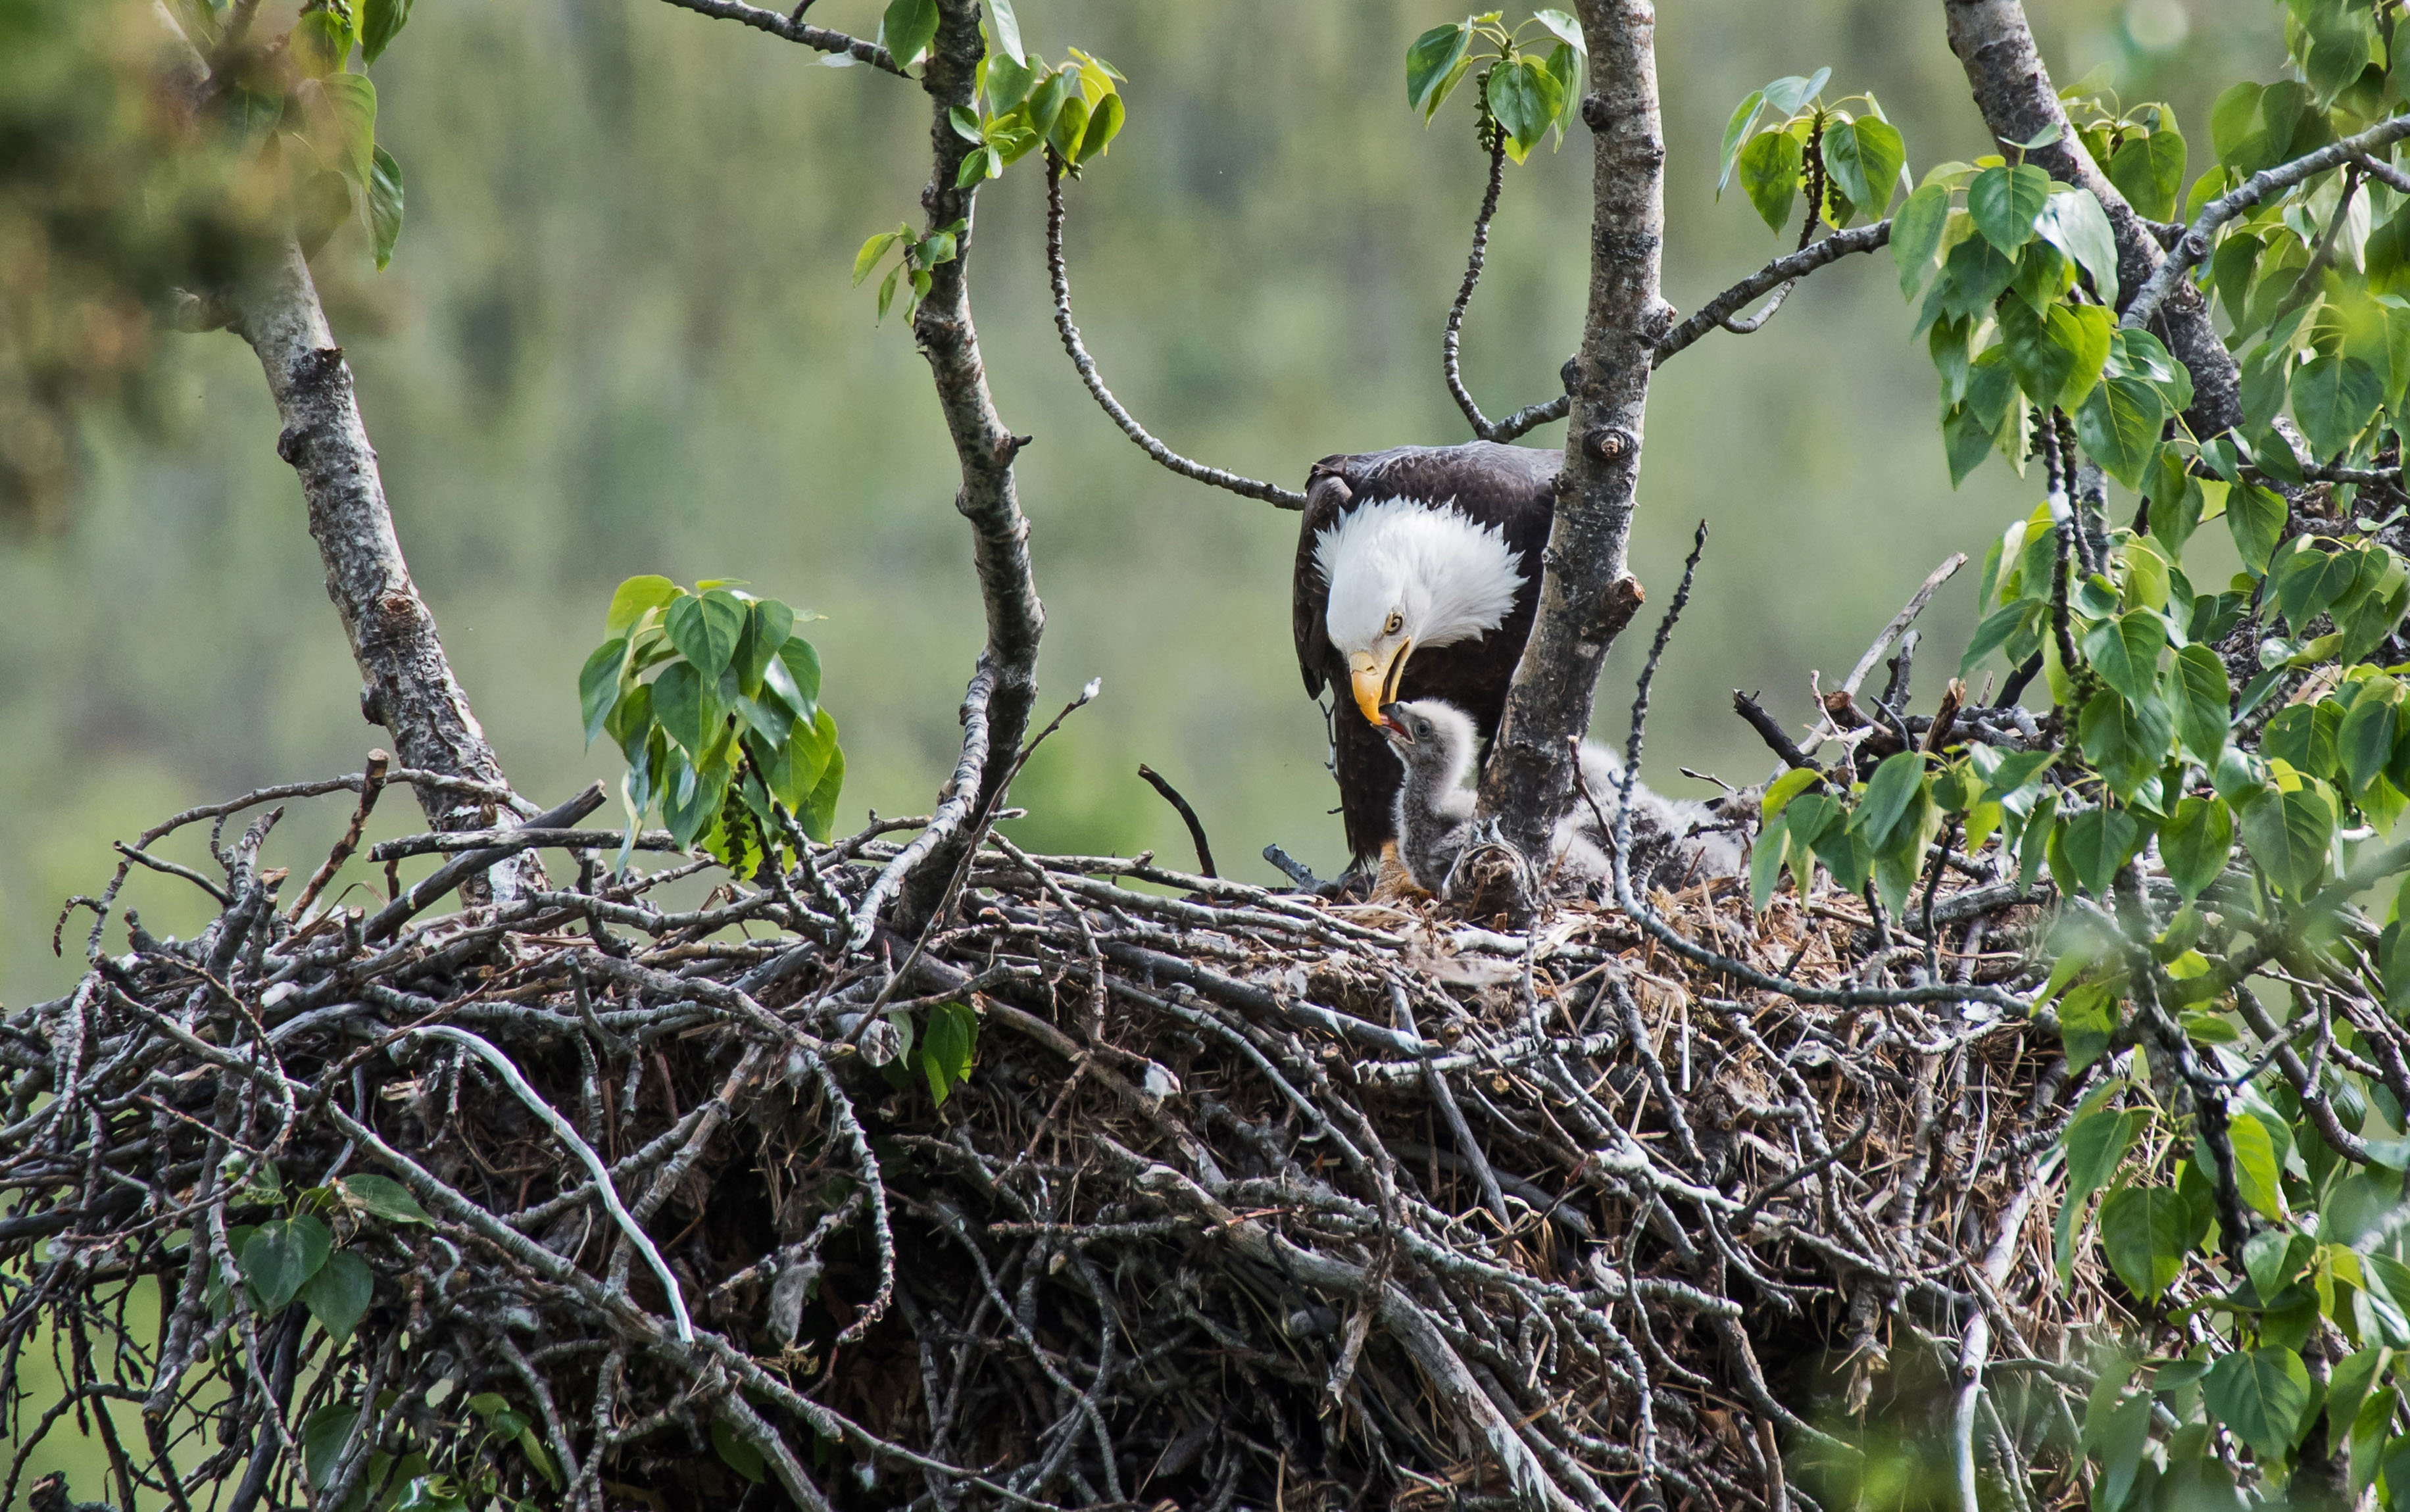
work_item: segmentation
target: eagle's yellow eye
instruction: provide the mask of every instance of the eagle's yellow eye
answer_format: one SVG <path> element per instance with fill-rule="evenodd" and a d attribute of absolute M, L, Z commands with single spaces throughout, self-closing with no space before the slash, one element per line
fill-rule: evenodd
<path fill-rule="evenodd" d="M 1384 633 L 1393 635 L 1399 632 L 1402 627 L 1402 617 L 1394 612 L 1387 618 L 1384 630 Z"/>

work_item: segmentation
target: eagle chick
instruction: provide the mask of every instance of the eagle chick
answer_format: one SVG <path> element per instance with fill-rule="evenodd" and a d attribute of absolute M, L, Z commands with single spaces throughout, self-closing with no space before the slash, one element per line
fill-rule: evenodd
<path fill-rule="evenodd" d="M 1394 806 L 1399 859 L 1417 886 L 1437 894 L 1472 837 L 1474 793 L 1468 785 L 1479 735 L 1472 719 L 1455 706 L 1434 699 L 1387 705 L 1382 729 L 1405 770 Z M 1635 782 L 1632 796 L 1633 878 L 1636 887 L 1680 886 L 1702 878 L 1740 875 L 1746 868 L 1746 848 L 1706 804 L 1664 797 Z M 1579 749 L 1583 784 L 1590 795 L 1558 825 L 1553 850 L 1558 878 L 1587 887 L 1606 882 L 1611 875 L 1612 836 L 1624 771 L 1619 758 L 1609 749 L 1586 741 Z"/>

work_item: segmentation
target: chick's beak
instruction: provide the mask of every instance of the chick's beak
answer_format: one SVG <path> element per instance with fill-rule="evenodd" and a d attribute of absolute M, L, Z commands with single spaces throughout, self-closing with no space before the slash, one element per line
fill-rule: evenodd
<path fill-rule="evenodd" d="M 1411 650 L 1411 641 L 1401 640 L 1385 665 L 1367 650 L 1350 653 L 1349 665 L 1353 695 L 1365 720 L 1378 727 L 1389 723 L 1382 712 L 1384 706 L 1396 701 L 1398 686 Z"/>

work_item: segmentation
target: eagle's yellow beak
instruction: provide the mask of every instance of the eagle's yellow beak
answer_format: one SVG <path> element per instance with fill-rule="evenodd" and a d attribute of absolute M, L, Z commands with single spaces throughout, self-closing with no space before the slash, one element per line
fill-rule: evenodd
<path fill-rule="evenodd" d="M 1401 640 L 1385 666 L 1369 651 L 1359 651 L 1349 654 L 1349 666 L 1353 694 L 1365 719 L 1376 726 L 1386 724 L 1380 710 L 1386 705 L 1396 702 L 1398 686 L 1411 650 L 1412 641 Z"/>

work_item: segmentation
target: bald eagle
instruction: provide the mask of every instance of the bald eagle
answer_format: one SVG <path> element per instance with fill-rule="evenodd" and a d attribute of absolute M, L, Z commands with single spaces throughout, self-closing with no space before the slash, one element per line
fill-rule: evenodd
<path fill-rule="evenodd" d="M 1562 458 L 1559 452 L 1483 442 L 1325 458 L 1311 470 L 1294 576 L 1293 628 L 1300 670 L 1310 697 L 1331 689 L 1333 757 L 1347 842 L 1357 862 L 1368 862 L 1396 835 L 1395 799 L 1402 774 L 1382 734 L 1382 706 L 1401 701 L 1438 699 L 1465 711 L 1484 741 L 1494 734 L 1532 623 Z"/>

